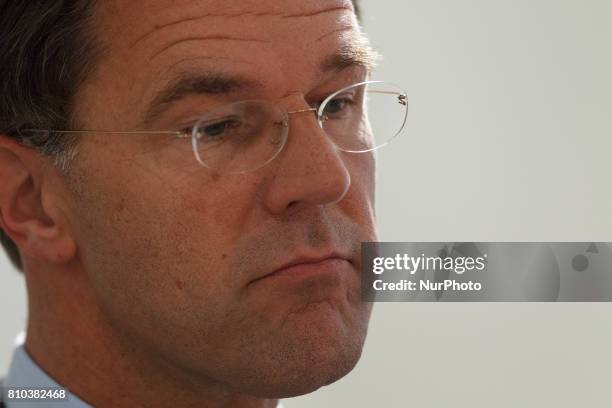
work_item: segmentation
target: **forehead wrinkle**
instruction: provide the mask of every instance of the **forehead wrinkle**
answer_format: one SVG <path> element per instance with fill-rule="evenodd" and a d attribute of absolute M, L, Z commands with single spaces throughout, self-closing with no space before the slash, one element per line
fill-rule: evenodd
<path fill-rule="evenodd" d="M 347 26 L 339 28 L 327 33 L 322 35 L 314 40 L 313 42 L 318 42 L 322 40 L 331 35 L 342 32 L 350 31 L 354 30 L 354 26 L 350 25 L 351 26 Z"/>
<path fill-rule="evenodd" d="M 197 41 L 214 41 L 212 40 L 225 41 L 250 42 L 267 43 L 268 41 L 260 39 L 252 38 L 245 38 L 235 37 L 227 35 L 214 35 L 216 36 L 193 37 L 184 38 L 176 40 L 165 46 L 160 50 L 153 54 L 150 58 L 155 60 L 155 58 L 169 49 L 182 43 Z"/>
<path fill-rule="evenodd" d="M 187 62 L 200 61 L 198 60 L 207 61 L 212 61 L 216 62 L 223 61 L 227 61 L 233 64 L 243 64 L 251 66 L 255 64 L 249 61 L 236 59 L 224 56 L 194 56 L 182 58 L 173 63 L 166 68 L 163 75 L 160 76 L 163 78 L 167 77 L 174 71 L 175 71 L 177 66 Z"/>
<path fill-rule="evenodd" d="M 337 7 L 332 7 L 321 10 L 310 12 L 291 14 L 284 14 L 283 17 L 288 18 L 296 18 L 313 17 L 318 16 L 322 14 L 330 13 L 340 11 L 347 11 L 354 12 L 353 7 L 339 6 L 335 6 Z"/>
<path fill-rule="evenodd" d="M 185 17 L 160 24 L 155 24 L 153 28 L 138 37 L 130 43 L 129 47 L 132 48 L 145 39 L 159 31 L 181 24 L 211 18 L 228 18 L 261 17 L 274 17 L 295 18 L 314 17 L 322 14 L 340 11 L 348 11 L 352 13 L 355 12 L 351 1 L 347 6 L 337 6 L 315 11 L 289 14 L 285 14 L 278 12 L 274 12 L 270 11 L 266 12 L 249 10 L 249 11 L 230 12 L 220 13 L 208 13 L 190 17 Z"/>
<path fill-rule="evenodd" d="M 136 38 L 130 45 L 131 48 L 155 33 L 164 29 L 170 28 L 176 25 L 182 24 L 208 18 L 226 18 L 251 17 L 282 16 L 279 13 L 265 12 L 245 11 L 247 12 L 227 13 L 209 13 L 192 17 L 188 17 L 175 20 L 162 24 L 156 24 L 153 29 Z"/>

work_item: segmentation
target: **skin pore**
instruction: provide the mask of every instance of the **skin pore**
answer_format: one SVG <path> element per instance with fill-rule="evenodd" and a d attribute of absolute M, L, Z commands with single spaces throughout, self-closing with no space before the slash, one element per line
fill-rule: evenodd
<path fill-rule="evenodd" d="M 196 163 L 189 140 L 163 135 L 84 134 L 70 174 L 61 175 L 49 160 L 4 139 L 0 143 L 0 162 L 13 181 L 0 189 L 3 228 L 18 244 L 24 261 L 29 303 L 27 349 L 34 360 L 56 380 L 93 406 L 274 407 L 277 399 L 311 392 L 344 376 L 357 364 L 366 334 L 371 305 L 360 300 L 360 242 L 377 240 L 374 215 L 374 155 L 338 152 L 310 114 L 291 115 L 288 142 L 275 160 L 253 172 L 242 174 L 219 174 Z M 272 100 L 287 111 L 307 108 L 338 89 L 367 79 L 370 59 L 349 0 L 156 1 L 109 0 L 95 4 L 96 28 L 105 49 L 96 69 L 80 91 L 75 104 L 76 115 L 83 128 L 108 130 L 161 129 L 179 130 L 192 124 L 202 113 L 226 103 L 252 99 Z M 332 253 L 335 258 L 325 264 L 334 271 L 299 279 L 267 275 L 299 257 L 316 257 Z"/>

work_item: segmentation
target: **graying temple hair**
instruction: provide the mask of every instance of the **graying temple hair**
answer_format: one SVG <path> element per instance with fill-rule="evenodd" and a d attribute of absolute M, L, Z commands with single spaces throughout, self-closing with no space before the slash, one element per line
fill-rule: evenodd
<path fill-rule="evenodd" d="M 0 134 L 17 137 L 26 145 L 54 158 L 55 163 L 61 170 L 66 170 L 71 158 L 75 139 L 60 134 L 20 134 L 19 129 L 29 128 L 66 129 L 72 126 L 72 102 L 79 86 L 93 67 L 95 56 L 100 49 L 95 42 L 90 27 L 92 9 L 90 0 L 55 1 L 51 0 L 28 1 L 10 0 L 0 0 L 0 94 Z"/>
<path fill-rule="evenodd" d="M 27 128 L 58 129 L 69 129 L 74 125 L 72 116 L 74 96 L 93 66 L 100 48 L 95 41 L 91 24 L 93 8 L 90 0 L 0 0 L 0 135 L 17 138 L 24 144 L 53 158 L 56 166 L 65 172 L 73 155 L 76 138 L 55 134 L 21 134 L 19 130 Z M 0 240 L 14 265 L 19 269 L 23 266 L 15 243 L 0 229 Z"/>
<path fill-rule="evenodd" d="M 18 138 L 24 144 L 52 158 L 56 167 L 66 174 L 76 153 L 77 138 L 68 134 L 46 133 L 25 133 L 20 129 L 73 129 L 79 127 L 74 118 L 74 100 L 79 87 L 94 67 L 98 56 L 102 51 L 102 47 L 96 40 L 93 22 L 93 0 L 0 0 L 0 135 Z M 21 270 L 22 264 L 16 244 L 0 228 L 0 241 L 14 265 Z M 357 0 L 352 0 L 358 17 L 360 13 Z"/>

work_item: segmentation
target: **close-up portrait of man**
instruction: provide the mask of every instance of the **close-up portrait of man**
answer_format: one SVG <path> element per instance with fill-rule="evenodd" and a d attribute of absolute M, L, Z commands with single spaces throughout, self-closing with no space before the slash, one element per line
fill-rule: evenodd
<path fill-rule="evenodd" d="M 276 407 L 280 399 L 306 394 L 337 381 L 351 371 L 361 356 L 372 307 L 360 297 L 360 245 L 377 239 L 374 203 L 375 149 L 388 141 L 374 134 L 365 100 L 388 102 L 402 117 L 406 95 L 370 78 L 375 56 L 359 26 L 359 5 L 350 0 L 260 0 L 256 1 L 186 0 L 44 0 L 30 1 L 2 0 L 0 6 L 0 222 L 2 243 L 14 266 L 22 272 L 26 282 L 28 314 L 24 342 L 15 348 L 8 372 L 3 372 L 5 390 L 61 387 L 69 392 L 65 399 L 33 406 L 84 407 Z M 5 399 L 6 407 L 28 406 L 26 402 Z"/>

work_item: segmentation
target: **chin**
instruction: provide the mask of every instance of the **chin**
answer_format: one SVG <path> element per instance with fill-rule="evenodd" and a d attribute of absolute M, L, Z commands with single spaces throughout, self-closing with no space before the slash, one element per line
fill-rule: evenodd
<path fill-rule="evenodd" d="M 335 355 L 330 355 L 330 350 L 310 350 L 302 349 L 284 359 L 280 359 L 279 364 L 285 364 L 274 369 L 274 374 L 261 373 L 260 377 L 249 386 L 251 395 L 261 398 L 288 398 L 311 393 L 324 386 L 334 383 L 349 373 L 356 365 L 361 355 L 361 346 L 347 347 L 342 350 L 335 350 Z"/>
<path fill-rule="evenodd" d="M 353 349 L 343 351 L 332 358 L 322 356 L 317 360 L 312 360 L 308 361 L 302 366 L 302 370 L 295 370 L 296 375 L 286 377 L 289 381 L 285 381 L 279 385 L 275 391 L 277 398 L 284 398 L 293 397 L 306 394 L 313 392 L 322 387 L 333 383 L 339 380 L 348 374 L 355 366 L 360 358 L 362 348 L 358 346 Z"/>
<path fill-rule="evenodd" d="M 251 395 L 262 398 L 286 398 L 306 394 L 339 380 L 351 371 L 359 361 L 366 335 L 369 311 L 365 311 L 363 315 L 348 325 L 343 322 L 336 316 L 315 308 L 309 313 L 304 313 L 287 321 L 277 338 L 268 343 L 267 350 L 263 350 L 250 360 L 253 375 L 246 385 Z"/>

